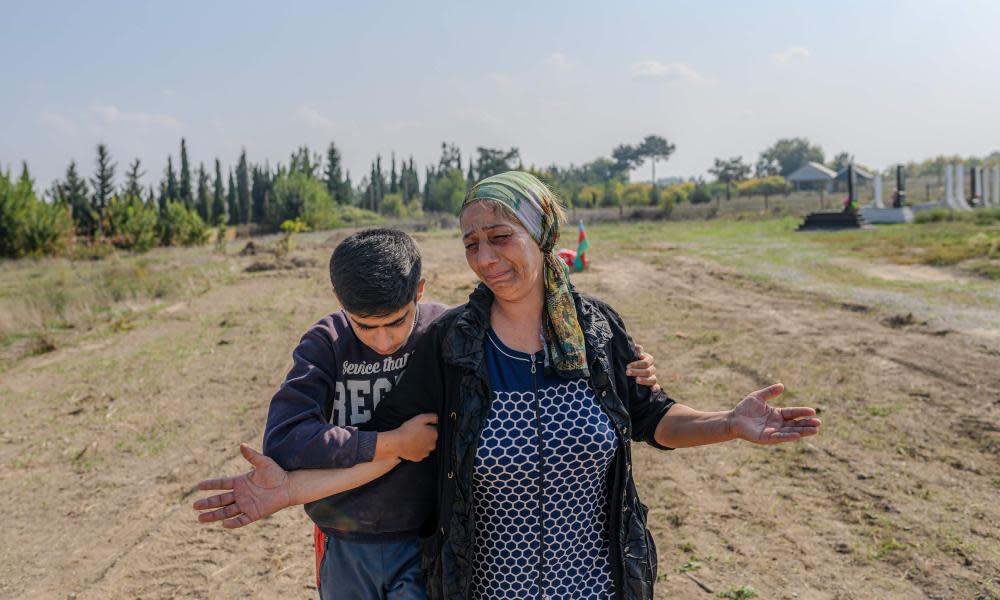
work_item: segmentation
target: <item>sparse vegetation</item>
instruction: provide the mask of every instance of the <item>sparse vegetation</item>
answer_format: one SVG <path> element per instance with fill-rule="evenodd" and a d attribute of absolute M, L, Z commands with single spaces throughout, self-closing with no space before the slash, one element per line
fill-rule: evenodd
<path fill-rule="evenodd" d="M 731 600 L 747 600 L 758 597 L 758 591 L 754 588 L 748 585 L 743 585 L 743 586 L 718 593 L 717 596 L 724 599 Z"/>

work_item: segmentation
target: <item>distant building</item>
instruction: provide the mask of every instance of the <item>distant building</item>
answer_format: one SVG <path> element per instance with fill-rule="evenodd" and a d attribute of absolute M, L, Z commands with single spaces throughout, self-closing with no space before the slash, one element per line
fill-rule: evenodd
<path fill-rule="evenodd" d="M 786 180 L 792 183 L 795 189 L 829 189 L 829 184 L 837 178 L 837 173 L 823 165 L 816 162 L 809 162 L 786 177 Z"/>
<path fill-rule="evenodd" d="M 867 182 L 873 180 L 873 174 L 855 165 L 854 172 L 855 170 L 855 180 L 858 182 Z M 836 173 L 835 180 L 839 182 L 846 182 L 848 169 L 844 167 Z"/>

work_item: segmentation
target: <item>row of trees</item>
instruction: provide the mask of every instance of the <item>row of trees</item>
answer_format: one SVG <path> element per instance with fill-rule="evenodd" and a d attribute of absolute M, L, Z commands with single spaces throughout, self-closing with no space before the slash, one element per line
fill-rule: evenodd
<path fill-rule="evenodd" d="M 54 183 L 44 195 L 36 194 L 27 166 L 16 181 L 7 172 L 5 194 L 11 209 L 0 216 L 7 223 L 36 223 L 23 229 L 34 231 L 47 219 L 59 221 L 51 207 L 59 207 L 69 215 L 69 234 L 85 241 L 109 241 L 119 247 L 144 249 L 156 244 L 199 243 L 210 226 L 256 225 L 267 230 L 277 230 L 283 222 L 299 220 L 312 229 L 323 229 L 347 223 L 372 222 L 379 214 L 397 218 L 418 217 L 423 211 L 456 213 L 468 188 L 477 180 L 512 169 L 525 169 L 519 149 L 479 147 L 464 161 L 459 147 L 443 142 L 437 163 L 426 166 L 421 178 L 413 157 L 401 160 L 391 153 L 388 163 L 376 155 L 368 171 L 355 186 L 334 142 L 321 154 L 303 145 L 292 152 L 286 164 L 253 163 L 243 150 L 233 167 L 224 170 L 218 157 L 210 165 L 190 163 L 187 140 L 181 139 L 177 157 L 168 154 L 165 170 L 159 180 L 144 187 L 145 172 L 139 159 L 130 162 L 121 179 L 108 146 L 98 143 L 92 177 L 83 177 L 74 161 L 68 165 L 64 178 Z M 788 191 L 783 177 L 809 161 L 823 162 L 822 149 L 803 138 L 782 139 L 763 151 L 753 166 L 738 157 L 718 158 L 708 172 L 715 180 L 675 180 L 665 187 L 656 179 L 656 165 L 670 159 L 676 146 L 661 136 L 648 135 L 637 143 L 616 145 L 609 157 L 600 157 L 579 166 L 527 167 L 555 188 L 570 206 L 658 205 L 667 209 L 681 202 L 704 203 L 724 192 L 727 199 L 735 193 L 768 195 Z M 51 243 L 37 242 L 18 251 L 2 250 L 5 256 L 52 252 Z M 630 183 L 628 174 L 649 162 L 653 183 Z M 843 152 L 832 161 L 834 166 L 851 158 Z"/>

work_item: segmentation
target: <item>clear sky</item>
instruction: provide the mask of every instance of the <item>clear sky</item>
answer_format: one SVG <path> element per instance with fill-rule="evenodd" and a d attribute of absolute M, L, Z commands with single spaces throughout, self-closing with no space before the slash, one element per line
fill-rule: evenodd
<path fill-rule="evenodd" d="M 235 163 L 242 146 L 253 162 L 285 162 L 292 149 L 304 143 L 319 151 L 335 140 L 356 184 L 376 154 L 415 157 L 419 171 L 438 158 L 441 141 L 455 142 L 468 158 L 477 145 L 520 148 L 525 164 L 580 164 L 654 132 L 677 144 L 675 154 L 657 175 L 703 175 L 715 157 L 741 156 L 752 162 L 761 150 L 780 137 L 804 136 L 821 145 L 828 157 L 847 149 L 861 163 L 876 167 L 946 153 L 983 155 L 1000 148 L 1000 2 L 855 1 L 821 2 L 654 2 L 592 1 L 515 3 L 434 2 L 1 2 L 0 12 L 0 165 L 14 167 L 26 159 L 41 187 L 62 174 L 72 158 L 88 176 L 92 171 L 97 141 L 108 143 L 122 173 L 130 160 L 141 157 L 150 178 L 160 178 L 168 152 L 176 157 L 180 138 L 185 136 L 192 161 Z"/>

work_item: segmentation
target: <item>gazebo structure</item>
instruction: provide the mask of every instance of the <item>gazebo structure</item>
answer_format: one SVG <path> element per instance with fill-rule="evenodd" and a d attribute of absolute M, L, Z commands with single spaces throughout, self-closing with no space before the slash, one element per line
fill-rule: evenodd
<path fill-rule="evenodd" d="M 874 175 L 863 169 L 854 166 L 855 181 L 859 183 L 867 183 L 873 181 Z M 845 167 L 836 172 L 834 180 L 837 182 L 847 182 L 849 167 L 845 165 Z"/>
<path fill-rule="evenodd" d="M 804 188 L 825 190 L 832 181 L 836 178 L 838 174 L 832 170 L 821 164 L 816 162 L 809 162 L 804 165 L 786 177 L 787 181 L 792 182 L 796 190 Z"/>

